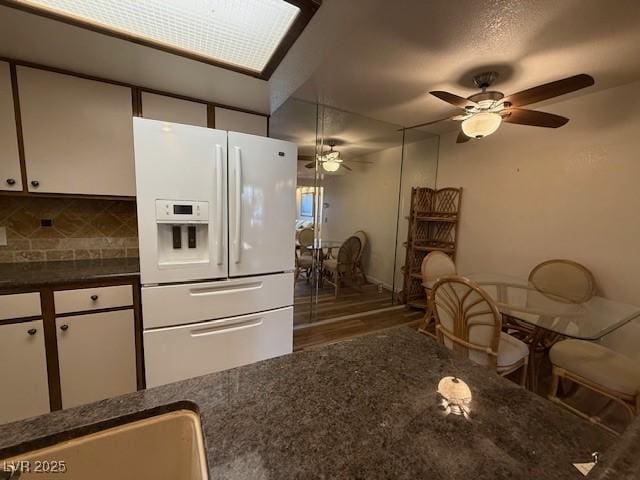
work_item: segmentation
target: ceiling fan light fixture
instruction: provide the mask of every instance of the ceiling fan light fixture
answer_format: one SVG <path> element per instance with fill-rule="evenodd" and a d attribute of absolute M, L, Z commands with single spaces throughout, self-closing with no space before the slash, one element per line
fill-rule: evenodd
<path fill-rule="evenodd" d="M 338 170 L 340 166 L 340 162 L 338 162 L 334 160 L 328 160 L 330 161 L 326 161 L 322 162 L 322 166 L 325 171 L 330 172 L 334 172 Z"/>
<path fill-rule="evenodd" d="M 491 112 L 479 112 L 464 120 L 461 125 L 463 133 L 468 137 L 473 138 L 482 138 L 495 132 L 499 128 L 502 121 L 502 117 L 500 114 Z"/>

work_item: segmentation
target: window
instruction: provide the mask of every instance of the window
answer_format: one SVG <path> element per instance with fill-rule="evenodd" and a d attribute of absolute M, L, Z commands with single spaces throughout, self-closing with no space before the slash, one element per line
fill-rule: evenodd
<path fill-rule="evenodd" d="M 313 193 L 301 193 L 300 212 L 300 217 L 304 217 L 311 218 L 313 217 L 314 195 Z"/>

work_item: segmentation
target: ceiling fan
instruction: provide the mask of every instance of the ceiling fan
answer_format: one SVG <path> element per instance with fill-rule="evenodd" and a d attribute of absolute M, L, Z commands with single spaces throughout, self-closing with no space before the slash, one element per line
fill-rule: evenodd
<path fill-rule="evenodd" d="M 520 108 L 520 107 L 552 98 L 575 91 L 593 85 L 595 80 L 588 74 L 580 74 L 556 81 L 537 86 L 505 97 L 502 92 L 487 90 L 494 82 L 498 76 L 497 72 L 490 71 L 476 75 L 473 79 L 475 85 L 483 91 L 465 98 L 445 91 L 431 91 L 430 94 L 465 111 L 455 116 L 407 127 L 407 129 L 417 128 L 447 120 L 461 121 L 461 131 L 458 136 L 457 143 L 463 143 L 468 141 L 472 138 L 482 138 L 495 132 L 503 122 L 525 125 L 552 128 L 557 128 L 564 125 L 570 120 L 566 117 L 544 112 Z"/>
<path fill-rule="evenodd" d="M 344 163 L 344 162 L 339 151 L 334 150 L 334 147 L 339 144 L 337 140 L 331 140 L 327 142 L 330 147 L 329 150 L 319 154 L 316 157 L 319 163 L 321 164 L 324 171 L 332 173 L 338 171 L 341 167 L 351 172 L 353 169 Z M 315 161 L 311 161 L 305 165 L 306 168 L 311 169 L 315 168 Z M 372 163 L 368 161 L 358 160 L 348 160 L 351 161 L 356 161 L 360 163 Z M 304 157 L 313 160 L 313 156 L 309 157 Z M 303 159 L 302 155 L 298 158 Z"/>
<path fill-rule="evenodd" d="M 349 171 L 353 170 L 348 166 L 343 163 L 343 159 L 340 158 L 340 152 L 334 150 L 335 144 L 334 142 L 330 142 L 330 151 L 322 153 L 317 156 L 318 160 L 322 166 L 323 169 L 328 172 L 335 172 L 341 167 L 342 167 Z M 315 162 L 311 162 L 305 165 L 306 168 L 315 168 Z"/>

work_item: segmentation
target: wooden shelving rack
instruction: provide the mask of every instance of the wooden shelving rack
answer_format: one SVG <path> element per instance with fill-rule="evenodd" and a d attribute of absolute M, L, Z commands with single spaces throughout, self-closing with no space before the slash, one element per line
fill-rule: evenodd
<path fill-rule="evenodd" d="M 411 191 L 411 201 L 407 240 L 405 244 L 406 250 L 405 264 L 403 268 L 404 274 L 404 283 L 402 293 L 402 302 L 412 307 L 426 309 L 426 298 L 424 288 L 422 284 L 421 267 L 423 259 L 431 251 L 441 251 L 447 253 L 455 260 L 457 250 L 458 226 L 462 193 L 462 188 L 447 188 L 437 189 L 414 187 Z"/>

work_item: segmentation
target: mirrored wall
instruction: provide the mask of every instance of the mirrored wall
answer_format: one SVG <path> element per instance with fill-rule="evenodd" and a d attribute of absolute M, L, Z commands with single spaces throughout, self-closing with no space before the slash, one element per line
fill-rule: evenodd
<path fill-rule="evenodd" d="M 420 319 L 424 312 L 409 310 L 398 301 L 402 289 L 411 187 L 435 187 L 437 169 L 438 137 L 420 130 L 403 131 L 400 126 L 296 99 L 290 99 L 270 117 L 270 136 L 297 143 L 299 149 L 297 187 L 297 234 L 294 324 L 298 338 L 306 334 L 313 341 L 331 341 L 331 332 L 340 331 L 343 337 L 353 331 L 355 335 L 370 327 L 374 330 Z"/>

